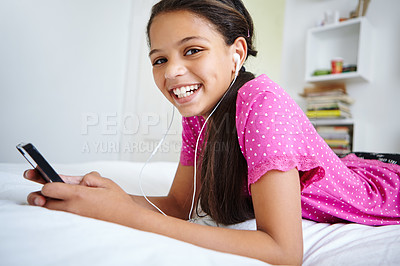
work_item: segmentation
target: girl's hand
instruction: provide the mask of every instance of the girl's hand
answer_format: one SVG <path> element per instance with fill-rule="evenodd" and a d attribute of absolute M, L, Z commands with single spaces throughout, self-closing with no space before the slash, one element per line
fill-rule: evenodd
<path fill-rule="evenodd" d="M 36 191 L 38 192 L 33 192 L 29 194 L 27 198 L 28 204 L 38 206 L 44 206 L 46 202 L 46 198 L 42 195 L 40 191 Z M 46 181 L 44 180 L 36 169 L 30 169 L 25 171 L 23 175 L 25 179 L 38 183 L 42 184 L 46 184 Z M 83 177 L 81 176 L 72 176 L 60 175 L 64 182 L 70 184 L 79 184 L 81 181 Z"/>
<path fill-rule="evenodd" d="M 43 206 L 49 209 L 69 212 L 84 216 L 117 223 L 123 223 L 126 219 L 126 213 L 132 213 L 138 207 L 127 193 L 126 193 L 115 183 L 109 179 L 101 177 L 99 173 L 95 172 L 91 172 L 83 177 L 79 185 L 55 182 L 51 183 L 46 183 L 41 190 L 41 194 L 47 199 Z"/>

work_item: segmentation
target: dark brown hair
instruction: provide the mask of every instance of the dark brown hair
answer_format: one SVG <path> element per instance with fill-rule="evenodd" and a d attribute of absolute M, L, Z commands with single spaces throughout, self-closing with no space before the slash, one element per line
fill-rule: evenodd
<path fill-rule="evenodd" d="M 199 198 L 201 208 L 218 223 L 227 224 L 235 224 L 255 217 L 251 198 L 247 192 L 247 163 L 240 149 L 236 127 L 236 100 L 238 91 L 247 81 L 254 79 L 254 75 L 242 67 L 235 82 L 226 94 L 220 105 L 209 119 L 207 127 L 205 146 L 201 155 L 201 166 L 197 166 L 201 169 L 201 187 Z M 256 56 L 257 52 L 253 46 L 254 30 L 252 19 L 241 0 L 162 0 L 153 7 L 147 27 L 148 41 L 150 45 L 149 32 L 154 18 L 158 15 L 163 13 L 184 10 L 198 15 L 208 20 L 222 36 L 228 46 L 232 45 L 238 37 L 242 37 L 246 40 L 248 48 L 247 55 Z"/>

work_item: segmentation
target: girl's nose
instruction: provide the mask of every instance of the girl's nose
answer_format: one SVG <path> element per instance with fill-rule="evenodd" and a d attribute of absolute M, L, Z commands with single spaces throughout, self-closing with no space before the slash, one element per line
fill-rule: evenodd
<path fill-rule="evenodd" d="M 168 79 L 175 79 L 176 77 L 184 75 L 186 72 L 186 68 L 182 62 L 178 60 L 169 60 L 167 63 L 167 65 L 165 73 L 165 78 Z"/>

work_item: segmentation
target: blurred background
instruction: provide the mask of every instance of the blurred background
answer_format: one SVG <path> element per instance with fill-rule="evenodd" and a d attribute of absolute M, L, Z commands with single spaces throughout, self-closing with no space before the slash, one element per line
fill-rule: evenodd
<path fill-rule="evenodd" d="M 180 149 L 181 117 L 177 111 L 172 118 L 172 107 L 154 85 L 145 34 L 145 28 L 154 0 L 0 0 L 0 162 L 24 162 L 14 147 L 21 142 L 33 142 L 50 162 L 65 163 L 106 160 L 126 160 L 145 161 L 162 136 L 173 118 L 172 127 L 155 160 L 178 161 Z M 347 82 L 347 92 L 355 101 L 352 110 L 354 125 L 353 149 L 359 151 L 400 153 L 400 123 L 397 106 L 400 99 L 400 17 L 397 13 L 400 8 L 400 0 L 371 0 L 365 17 L 371 25 L 372 31 L 369 48 L 371 77 L 368 81 Z M 256 26 L 256 46 L 260 55 L 246 63 L 246 68 L 258 75 L 265 73 L 282 86 L 302 107 L 306 103 L 299 95 L 307 84 L 305 77 L 307 29 L 322 25 L 327 10 L 333 10 L 346 18 L 359 4 L 359 0 L 244 0 L 245 4 L 252 15 Z"/>

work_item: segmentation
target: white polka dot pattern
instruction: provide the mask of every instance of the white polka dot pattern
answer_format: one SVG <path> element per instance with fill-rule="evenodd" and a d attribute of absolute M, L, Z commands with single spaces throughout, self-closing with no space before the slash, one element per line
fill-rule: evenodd
<path fill-rule="evenodd" d="M 182 117 L 182 125 L 183 129 L 182 134 L 182 145 L 180 157 L 180 162 L 182 165 L 191 166 L 194 164 L 194 160 L 195 150 L 197 140 L 200 131 L 205 121 L 204 117 L 198 116 L 194 117 Z M 197 160 L 200 154 L 204 136 L 206 129 L 203 129 L 203 133 L 200 137 L 197 154 Z"/>
<path fill-rule="evenodd" d="M 376 160 L 366 160 L 358 158 L 354 155 L 350 155 L 343 159 L 338 158 L 324 141 L 316 132 L 314 128 L 297 104 L 285 91 L 265 75 L 262 75 L 247 83 L 239 90 L 236 105 L 236 124 L 239 144 L 248 165 L 248 185 L 256 182 L 267 172 L 273 169 L 286 171 L 296 167 L 299 171 L 302 190 L 302 213 L 304 218 L 321 222 L 342 222 L 347 221 L 371 225 L 400 224 L 400 166 L 387 164 Z M 194 149 L 199 131 L 204 122 L 202 117 L 183 118 L 183 124 L 181 161 L 182 165 L 193 165 Z"/>

